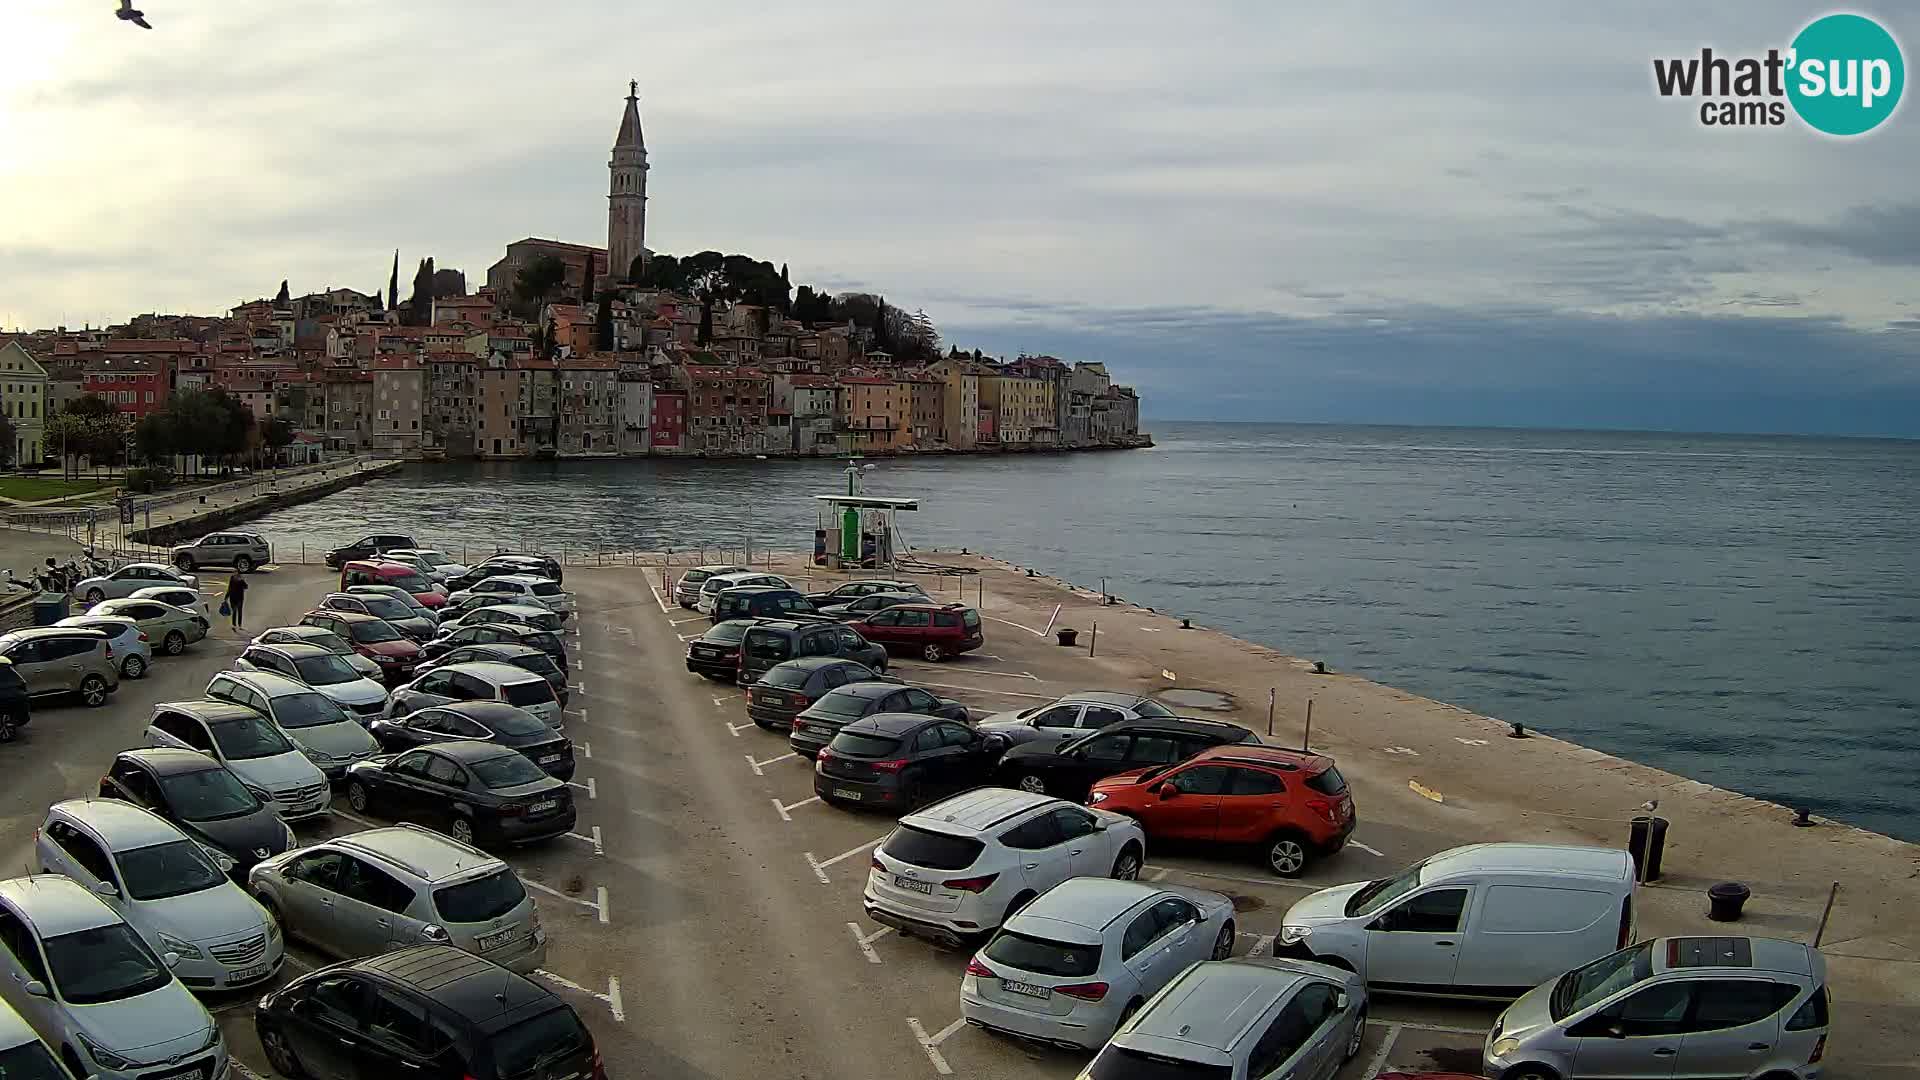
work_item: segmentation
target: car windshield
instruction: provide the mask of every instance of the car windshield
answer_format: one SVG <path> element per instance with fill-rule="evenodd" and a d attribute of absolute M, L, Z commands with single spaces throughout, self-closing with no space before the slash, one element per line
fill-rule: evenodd
<path fill-rule="evenodd" d="M 486 724 L 498 733 L 513 736 L 550 735 L 554 730 L 536 717 L 515 707 L 509 710 L 489 711 L 486 716 Z"/>
<path fill-rule="evenodd" d="M 1644 942 L 1592 962 L 1560 977 L 1551 994 L 1549 1005 L 1551 1017 L 1557 1022 L 1649 977 L 1651 973 L 1652 942 Z"/>
<path fill-rule="evenodd" d="M 394 597 L 361 594 L 360 598 L 368 613 L 384 619 L 402 619 L 414 617 L 414 608 L 406 603 Z"/>
<path fill-rule="evenodd" d="M 1002 930 L 993 938 L 983 953 L 988 961 L 1025 971 L 1060 978 L 1077 978 L 1091 976 L 1098 970 L 1101 948 L 1097 945 L 1063 942 Z"/>
<path fill-rule="evenodd" d="M 329 654 L 322 656 L 306 657 L 295 661 L 295 666 L 303 681 L 312 686 L 332 685 L 356 680 L 361 677 L 351 664 L 336 655 Z"/>
<path fill-rule="evenodd" d="M 829 746 L 835 753 L 864 758 L 869 757 L 883 757 L 898 751 L 902 745 L 900 739 L 843 730 L 832 739 Z"/>
<path fill-rule="evenodd" d="M 896 829 L 883 844 L 881 850 L 892 858 L 915 866 L 938 870 L 961 870 L 970 866 L 984 849 L 984 844 L 978 840 L 903 825 Z"/>
<path fill-rule="evenodd" d="M 550 582 L 541 582 L 533 585 L 531 590 L 534 595 L 544 597 L 563 595 L 563 590 L 560 585 Z"/>
<path fill-rule="evenodd" d="M 836 690 L 828 693 L 815 702 L 809 712 L 815 715 L 822 715 L 843 718 L 857 718 L 865 716 L 870 704 L 870 699 L 862 695 L 842 692 Z"/>
<path fill-rule="evenodd" d="M 442 920 L 454 923 L 478 923 L 501 917 L 512 911 L 526 900 L 526 893 L 518 876 L 511 869 L 502 869 L 481 878 L 436 889 L 432 894 L 436 910 Z"/>
<path fill-rule="evenodd" d="M 272 702 L 274 717 L 280 726 L 289 730 L 319 726 L 348 720 L 347 715 L 339 705 L 323 695 L 313 692 L 303 692 L 276 698 Z"/>
<path fill-rule="evenodd" d="M 191 822 L 218 820 L 239 817 L 258 812 L 264 806 L 238 779 L 224 769 L 212 768 L 167 775 L 159 779 L 168 804 L 181 819 Z"/>
<path fill-rule="evenodd" d="M 1392 877 L 1372 881 L 1351 896 L 1345 908 L 1345 914 L 1349 916 L 1360 916 L 1371 915 L 1418 886 L 1425 861 L 1411 865 Z"/>
<path fill-rule="evenodd" d="M 257 715 L 210 722 L 208 726 L 213 740 L 223 756 L 230 760 L 248 760 L 279 755 L 291 751 L 293 746 L 280 731 Z"/>
<path fill-rule="evenodd" d="M 411 571 L 407 573 L 383 575 L 382 579 L 383 583 L 393 585 L 403 589 L 410 593 L 422 593 L 431 591 L 432 585 L 424 576 L 415 571 Z"/>
<path fill-rule="evenodd" d="M 1308 777 L 1305 782 L 1311 789 L 1326 795 L 1339 795 L 1348 789 L 1343 776 L 1336 767 L 1330 765 L 1325 771 Z"/>
<path fill-rule="evenodd" d="M 544 679 L 508 684 L 502 688 L 505 700 L 508 704 L 523 708 L 539 705 L 553 703 L 556 699 L 551 685 Z"/>
<path fill-rule="evenodd" d="M 574 1053 L 584 1052 L 591 1044 L 590 1036 L 571 1009 L 563 1006 L 504 1029 L 491 1036 L 489 1043 L 497 1075 L 504 1077 L 518 1077 L 531 1074 L 542 1065 Z"/>
<path fill-rule="evenodd" d="M 514 787 L 537 782 L 546 778 L 547 774 L 522 755 L 513 753 L 468 763 L 470 769 L 486 787 L 496 789 Z"/>
<path fill-rule="evenodd" d="M 1144 1052 L 1109 1044 L 1096 1057 L 1089 1068 L 1088 1080 L 1228 1080 L 1232 1075 L 1232 1067 L 1194 1062 Z"/>
<path fill-rule="evenodd" d="M 701 636 L 701 640 L 713 644 L 739 644 L 753 624 L 751 620 L 732 620 L 715 625 Z"/>
<path fill-rule="evenodd" d="M 119 852 L 117 860 L 129 897 L 136 901 L 151 901 L 203 891 L 224 883 L 227 879 L 212 863 L 197 843 L 185 839 Z"/>
<path fill-rule="evenodd" d="M 758 681 L 768 686 L 786 689 L 803 689 L 811 678 L 812 671 L 800 664 L 783 664 L 775 666 L 762 675 Z"/>
<path fill-rule="evenodd" d="M 559 669 L 544 652 L 513 656 L 510 662 L 516 666 L 528 671 L 545 676 L 559 675 Z"/>
<path fill-rule="evenodd" d="M 54 983 L 67 1003 L 75 1005 L 97 1004 L 149 993 L 168 985 L 174 977 L 126 922 L 46 938 L 44 942 L 47 962 Z"/>
<path fill-rule="evenodd" d="M 1137 715 L 1150 718 L 1172 718 L 1177 715 L 1157 702 L 1149 699 L 1144 699 L 1134 704 L 1133 710 Z"/>
<path fill-rule="evenodd" d="M 396 629 L 386 622 L 375 619 L 353 621 L 348 624 L 350 633 L 354 641 L 363 644 L 383 643 L 399 640 L 403 637 Z"/>
<path fill-rule="evenodd" d="M 330 631 L 318 630 L 299 635 L 299 642 L 313 645 L 338 655 L 352 655 L 353 651 L 350 645 L 342 638 Z"/>
<path fill-rule="evenodd" d="M 0 1078 L 7 1080 L 69 1080 L 70 1076 L 65 1067 L 57 1063 L 43 1043 L 36 1038 L 29 1041 L 0 1051 Z"/>

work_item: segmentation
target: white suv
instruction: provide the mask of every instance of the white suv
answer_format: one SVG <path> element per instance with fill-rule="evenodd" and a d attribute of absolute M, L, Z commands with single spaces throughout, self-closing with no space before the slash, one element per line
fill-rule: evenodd
<path fill-rule="evenodd" d="M 158 815 L 129 803 L 110 799 L 74 799 L 52 805 L 36 837 L 36 854 L 43 872 L 63 874 L 90 889 L 139 932 L 156 951 L 180 955 L 173 973 L 192 990 L 223 991 L 263 982 L 277 974 L 285 955 L 280 933 L 263 908 L 228 878 L 200 845 Z"/>
<path fill-rule="evenodd" d="M 1137 878 L 1145 861 L 1146 839 L 1140 824 L 1127 818 L 1039 794 L 1003 788 L 982 788 L 957 795 L 902 817 L 897 828 L 875 851 L 863 900 L 868 918 L 901 931 L 960 945 L 995 928 L 1031 900 L 1070 877 Z"/>

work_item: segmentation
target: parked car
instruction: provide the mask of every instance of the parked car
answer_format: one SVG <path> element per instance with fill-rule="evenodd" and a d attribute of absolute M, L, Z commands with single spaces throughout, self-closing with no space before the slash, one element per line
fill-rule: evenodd
<path fill-rule="evenodd" d="M 818 608 L 844 605 L 862 597 L 875 594 L 898 594 L 926 596 L 924 588 L 916 583 L 902 580 L 878 579 L 860 579 L 843 583 L 830 590 L 807 594 L 807 599 Z"/>
<path fill-rule="evenodd" d="M 480 741 L 454 740 L 357 763 L 347 771 L 348 802 L 359 814 L 374 812 L 437 823 L 453 838 L 469 845 L 477 840 L 515 844 L 533 842 L 571 831 L 577 818 L 569 786 L 543 771 L 514 749 Z"/>
<path fill-rule="evenodd" d="M 1294 903 L 1285 916 L 1274 952 L 1351 968 L 1377 989 L 1513 999 L 1545 980 L 1631 942 L 1636 870 L 1627 851 L 1600 847 L 1515 843 L 1469 845 L 1438 853 L 1390 877 L 1321 889 Z"/>
<path fill-rule="evenodd" d="M 521 573 L 538 575 L 563 583 L 564 575 L 560 561 L 550 556 L 520 553 L 498 553 L 475 564 L 467 573 L 450 578 L 446 584 L 450 591 L 467 588 L 488 577 L 506 573 Z"/>
<path fill-rule="evenodd" d="M 974 609 L 961 604 L 910 603 L 892 606 L 848 623 L 865 637 L 893 651 L 913 655 L 930 662 L 937 662 L 980 647 L 984 642 L 980 617 Z"/>
<path fill-rule="evenodd" d="M 7 929 L 6 947 L 0 949 L 0 999 L 23 1017 L 49 1045 L 56 1045 L 71 1076 L 103 1080 L 226 1075 L 228 1052 L 213 1017 L 133 928 L 100 898 L 71 879 L 55 874 L 0 880 L 0 921 Z"/>
<path fill-rule="evenodd" d="M 731 588 L 716 596 L 708 617 L 714 624 L 737 618 L 776 619 L 789 619 L 818 618 L 817 614 L 801 594 L 789 588 L 757 585 Z"/>
<path fill-rule="evenodd" d="M 938 697 L 917 687 L 907 686 L 895 680 L 874 680 L 852 683 L 830 690 L 794 717 L 789 736 L 790 747 L 803 757 L 812 758 L 847 724 L 859 719 L 883 713 L 908 713 L 939 717 L 965 723 L 970 715 L 967 707 L 957 701 Z"/>
<path fill-rule="evenodd" d="M 222 871 L 201 844 L 158 815 L 120 799 L 71 799 L 51 805 L 36 835 L 35 848 L 41 872 L 65 875 L 97 895 L 159 952 L 179 955 L 172 972 L 191 990 L 231 991 L 264 981 L 276 975 L 285 956 L 281 933 L 264 909 Z"/>
<path fill-rule="evenodd" d="M 1135 694 L 1097 691 L 1083 691 L 1068 694 L 1054 700 L 1019 710 L 992 714 L 980 722 L 981 729 L 1005 735 L 1012 746 L 1029 742 L 1069 740 L 1125 720 L 1173 718 L 1177 715 L 1151 698 Z"/>
<path fill-rule="evenodd" d="M 500 602 L 522 602 L 531 599 L 566 617 L 575 612 L 575 600 L 558 582 L 537 575 L 519 574 L 502 574 L 484 579 L 463 590 L 450 594 L 449 602 L 461 601 L 472 595 L 490 595 Z"/>
<path fill-rule="evenodd" d="M 298 848 L 257 864 L 248 875 L 249 888 L 290 934 L 330 955 L 347 958 L 380 954 L 418 944 L 448 944 L 525 975 L 545 962 L 546 938 L 535 903 L 508 864 L 473 847 L 410 824 L 369 829 Z"/>
<path fill-rule="evenodd" d="M 490 597 L 486 594 L 474 594 L 473 601 L 492 599 L 490 603 L 466 603 L 451 616 L 440 619 L 438 633 L 444 633 L 456 627 L 484 623 L 505 624 L 558 633 L 563 625 L 562 615 L 538 603 L 508 602 Z"/>
<path fill-rule="evenodd" d="M 487 960 L 441 944 L 406 949 L 311 972 L 263 999 L 255 1010 L 255 1027 L 268 1060 L 284 1076 L 311 1076 L 322 1062 L 352 1061 L 358 1078 L 402 1077 L 437 1064 L 471 1080 L 517 1080 L 534 1076 L 607 1080 L 602 1058 L 589 1031 L 571 1007 L 546 988 Z M 430 1059 L 415 1047 L 435 1046 L 435 1031 L 446 1045 Z"/>
<path fill-rule="evenodd" d="M 439 630 L 439 620 L 435 616 L 419 614 L 415 607 L 389 596 L 345 593 L 329 593 L 320 600 L 319 608 L 369 615 L 382 619 L 413 641 L 424 642 L 431 639 Z"/>
<path fill-rule="evenodd" d="M 55 627 L 69 627 L 99 631 L 106 636 L 123 678 L 136 679 L 143 677 L 151 665 L 152 653 L 149 637 L 135 619 L 122 615 L 98 615 L 89 613 L 61 619 L 55 623 Z"/>
<path fill-rule="evenodd" d="M 528 597 L 510 601 L 489 593 L 467 593 L 458 601 L 450 600 L 435 612 L 443 628 L 460 621 L 470 613 L 484 609 L 493 610 L 508 608 L 518 611 L 523 610 L 531 614 L 546 613 L 551 619 L 551 628 L 557 629 L 562 623 L 559 614 L 536 599 Z"/>
<path fill-rule="evenodd" d="M 421 665 L 416 670 L 416 677 L 437 669 L 455 664 L 481 662 L 507 663 L 546 678 L 563 709 L 569 703 L 567 676 L 545 652 L 533 646 L 501 642 L 497 643 L 460 645 Z"/>
<path fill-rule="evenodd" d="M 1503 1012 L 1487 1036 L 1483 1058 L 1486 1075 L 1519 1080 L 1580 1080 L 1584 1078 L 1759 1077 L 1813 1080 L 1821 1074 L 1829 1020 L 1825 960 L 1813 946 L 1763 937 L 1665 937 L 1636 944 L 1578 967 L 1531 990 Z"/>
<path fill-rule="evenodd" d="M 786 733 L 791 731 L 794 719 L 829 691 L 851 683 L 888 679 L 859 662 L 832 656 L 808 656 L 776 664 L 764 673 L 746 691 L 748 717 L 761 728 Z"/>
<path fill-rule="evenodd" d="M 339 589 L 343 591 L 355 585 L 384 584 L 396 586 L 408 592 L 422 605 L 430 609 L 437 609 L 446 603 L 447 592 L 413 567 L 398 563 L 374 560 L 359 560 L 346 563 L 341 568 Z"/>
<path fill-rule="evenodd" d="M 301 625 L 327 631 L 344 641 L 360 656 L 376 664 L 385 682 L 396 683 L 411 678 L 422 656 L 422 646 L 408 639 L 397 629 L 377 617 L 330 610 L 315 610 L 302 615 Z"/>
<path fill-rule="evenodd" d="M 961 983 L 961 1016 L 974 1026 L 1084 1051 L 1102 1047 L 1118 1027 L 1165 985 L 1195 963 L 1231 957 L 1236 931 L 1232 899 L 1216 892 L 1140 882 L 1078 877 L 1057 885 L 1011 915 L 966 966 Z"/>
<path fill-rule="evenodd" d="M 736 681 L 739 667 L 739 652 L 746 630 L 757 621 L 749 619 L 736 619 L 714 625 L 687 645 L 686 670 L 714 681 L 732 683 Z"/>
<path fill-rule="evenodd" d="M 1217 1077 L 1221 1080 L 1261 1080 L 1275 1076 L 1295 1080 L 1330 1080 L 1359 1054 L 1364 1039 L 1368 1002 L 1366 990 L 1355 975 L 1328 966 L 1289 960 L 1245 958 L 1197 963 L 1179 974 L 1123 1025 L 1081 1074 L 1079 1080 L 1131 1077 Z"/>
<path fill-rule="evenodd" d="M 350 562 L 369 559 L 391 549 L 413 549 L 417 547 L 412 537 L 402 534 L 369 534 L 352 543 L 327 551 L 323 557 L 326 567 L 339 568 Z"/>
<path fill-rule="evenodd" d="M 497 702 L 525 710 L 543 723 L 556 729 L 563 725 L 560 706 L 547 679 L 513 665 L 494 662 L 478 662 L 438 668 L 395 690 L 388 706 L 387 717 L 401 716 L 429 707 L 460 702 Z"/>
<path fill-rule="evenodd" d="M 226 859 L 230 866 L 215 862 L 223 871 L 241 880 L 252 864 L 295 845 L 294 834 L 270 806 L 216 760 L 198 752 L 167 748 L 145 748 L 122 751 L 114 758 L 96 793 L 102 798 L 123 799 L 158 814 Z"/>
<path fill-rule="evenodd" d="M 918 593 L 872 592 L 842 603 L 827 605 L 816 605 L 817 612 L 822 616 L 844 622 L 854 622 L 880 611 L 904 604 L 930 603 L 929 597 Z"/>
<path fill-rule="evenodd" d="M 995 736 L 982 735 L 963 722 L 921 714 L 882 713 L 848 723 L 815 756 L 813 784 L 816 794 L 828 805 L 910 807 L 985 784 L 1005 744 Z"/>
<path fill-rule="evenodd" d="M 469 645 L 502 644 L 524 645 L 542 650 L 564 674 L 570 667 L 565 645 L 558 633 L 519 624 L 476 621 L 454 626 L 420 648 L 427 659 L 437 658 L 457 648 Z"/>
<path fill-rule="evenodd" d="M 6 1070 L 5 1075 L 24 1080 L 69 1080 L 72 1072 L 59 1062 L 55 1054 L 18 1012 L 0 1000 L 0 1068 Z"/>
<path fill-rule="evenodd" d="M 205 689 L 205 697 L 249 707 L 270 721 L 332 781 L 341 778 L 350 764 L 367 759 L 378 752 L 378 745 L 362 724 L 328 696 L 285 676 L 265 671 L 226 671 L 214 675 Z"/>
<path fill-rule="evenodd" d="M 1284 877 L 1298 876 L 1312 860 L 1332 854 L 1343 848 L 1356 823 L 1351 793 L 1331 757 L 1266 746 L 1235 744 L 1210 748 L 1180 763 L 1117 774 L 1094 782 L 1088 803 L 1139 820 L 1156 843 L 1179 842 L 1232 846 L 1257 852 L 1272 872 Z"/>
<path fill-rule="evenodd" d="M 700 594 L 695 603 L 696 609 L 703 613 L 711 613 L 715 600 L 721 592 L 731 588 L 749 586 L 767 586 L 790 590 L 791 584 L 783 577 L 750 569 L 732 573 L 711 575 L 700 583 Z"/>
<path fill-rule="evenodd" d="M 252 639 L 251 644 L 312 644 L 342 657 L 363 676 L 377 680 L 384 679 L 383 667 L 356 651 L 347 640 L 332 630 L 317 626 L 293 625 L 271 628 Z"/>
<path fill-rule="evenodd" d="M 571 780 L 576 766 L 572 742 L 558 732 L 555 725 L 521 708 L 495 701 L 473 701 L 426 707 L 404 715 L 375 721 L 369 729 L 387 752 L 400 752 L 422 745 L 462 738 L 490 742 L 517 750 L 549 774 L 563 780 Z"/>
<path fill-rule="evenodd" d="M 1146 838 L 1136 822 L 1045 796 L 1001 788 L 977 788 L 901 816 L 897 828 L 875 849 L 862 901 L 868 918 L 901 931 L 959 946 L 1002 925 L 1010 914 L 1069 878 L 1105 876 L 1128 881 L 1138 877 L 1145 860 Z"/>
<path fill-rule="evenodd" d="M 31 721 L 30 699 L 31 694 L 24 680 L 13 667 L 11 662 L 0 656 L 0 742 L 11 742 L 17 737 L 18 729 Z"/>
<path fill-rule="evenodd" d="M 61 627 L 31 627 L 0 634 L 0 659 L 6 659 L 34 697 L 74 694 L 89 707 L 104 706 L 120 684 L 117 661 L 106 635 L 96 630 Z"/>
<path fill-rule="evenodd" d="M 170 550 L 170 561 L 181 571 L 190 572 L 202 565 L 230 566 L 238 573 L 247 573 L 258 567 L 272 562 L 272 548 L 266 539 L 257 533 L 230 531 L 210 533 L 191 543 L 173 546 Z"/>
<path fill-rule="evenodd" d="M 258 798 L 267 803 L 283 820 L 292 821 L 327 813 L 331 807 L 331 792 L 325 776 L 272 722 L 246 706 L 210 699 L 164 702 L 154 706 L 144 738 L 145 746 L 195 750 L 208 756 L 232 772 Z"/>
<path fill-rule="evenodd" d="M 199 590 L 180 586 L 159 586 L 135 590 L 127 599 L 150 599 L 189 611 L 199 616 L 210 624 L 213 616 L 213 609 L 206 598 Z"/>
<path fill-rule="evenodd" d="M 415 617 L 424 618 L 437 625 L 439 621 L 439 612 L 444 610 L 444 606 L 440 609 L 430 609 L 421 603 L 411 594 L 397 586 L 387 585 L 352 585 L 345 590 L 346 594 L 353 596 L 375 596 L 386 597 L 398 601 L 409 609 Z"/>
<path fill-rule="evenodd" d="M 700 595 L 700 586 L 708 579 L 715 576 L 750 572 L 750 568 L 727 564 L 696 566 L 683 571 L 674 586 L 672 597 L 682 608 L 691 609 L 695 607 Z"/>
<path fill-rule="evenodd" d="M 832 657 L 855 660 L 877 673 L 884 673 L 888 665 L 887 650 L 868 641 L 849 628 L 813 621 L 800 622 L 784 619 L 763 619 L 751 626 L 742 639 L 738 682 L 749 686 L 775 665 L 795 658 Z"/>
<path fill-rule="evenodd" d="M 172 585 L 198 589 L 200 582 L 194 574 L 179 572 L 164 564 L 140 562 L 127 564 L 107 574 L 83 579 L 73 587 L 72 593 L 90 605 L 104 600 L 125 597 L 142 588 Z"/>
<path fill-rule="evenodd" d="M 391 549 L 380 554 L 382 558 L 414 567 L 433 581 L 443 584 L 450 578 L 466 573 L 469 567 L 453 559 L 447 553 L 434 549 Z"/>
<path fill-rule="evenodd" d="M 1094 781 L 1122 772 L 1178 762 L 1212 746 L 1259 742 L 1252 731 L 1227 722 L 1176 717 L 1129 721 L 1112 725 L 1069 742 L 1031 742 L 1012 747 L 1000 762 L 997 776 L 1004 785 L 1080 801 L 1087 797 Z"/>
<path fill-rule="evenodd" d="M 210 620 L 198 611 L 155 599 L 131 597 L 104 601 L 89 608 L 88 615 L 113 616 L 132 619 L 151 641 L 159 641 L 162 653 L 169 656 L 181 655 L 189 645 L 205 640 L 210 630 Z"/>
<path fill-rule="evenodd" d="M 278 674 L 309 687 L 331 699 L 350 713 L 364 717 L 382 715 L 389 695 L 383 682 L 365 677 L 344 659 L 318 646 L 302 644 L 276 645 L 253 645 L 249 644 L 235 661 L 237 669 Z"/>

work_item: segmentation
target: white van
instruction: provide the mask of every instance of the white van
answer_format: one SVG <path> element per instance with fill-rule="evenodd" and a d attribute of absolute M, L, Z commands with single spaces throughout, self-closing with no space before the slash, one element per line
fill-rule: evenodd
<path fill-rule="evenodd" d="M 1319 961 L 1354 970 L 1377 990 L 1512 999 L 1548 979 L 1626 946 L 1632 939 L 1635 874 L 1631 857 L 1623 849 L 1497 842 L 1446 850 L 1379 881 L 1352 883 L 1318 891 L 1290 907 L 1275 946 L 1276 955 Z"/>

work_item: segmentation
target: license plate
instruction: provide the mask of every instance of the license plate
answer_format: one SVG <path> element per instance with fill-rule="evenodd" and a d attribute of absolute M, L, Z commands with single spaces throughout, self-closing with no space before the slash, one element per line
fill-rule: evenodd
<path fill-rule="evenodd" d="M 541 764 L 553 764 L 562 761 L 562 754 L 554 753 L 556 754 L 543 755 L 538 759 Z"/>
<path fill-rule="evenodd" d="M 272 970 L 272 964 L 259 964 L 233 972 L 229 978 L 229 982 L 245 982 L 264 977 Z"/>
<path fill-rule="evenodd" d="M 894 881 L 896 887 L 924 894 L 930 895 L 932 890 L 932 883 L 919 881 L 896 875 Z"/>
<path fill-rule="evenodd" d="M 151 1080 L 206 1080 L 207 1072 L 207 1067 L 203 1065 L 196 1065 L 172 1072 L 149 1074 Z"/>
<path fill-rule="evenodd" d="M 1008 992 L 1043 1000 L 1050 998 L 1051 992 L 1050 988 L 1033 984 L 1002 979 L 1002 989 Z"/>
<path fill-rule="evenodd" d="M 835 797 L 852 801 L 860 801 L 863 797 L 863 793 L 854 790 L 841 788 L 835 788 L 834 793 Z"/>
<path fill-rule="evenodd" d="M 511 928 L 493 933 L 480 936 L 476 939 L 480 951 L 489 951 L 502 946 L 513 940 L 516 935 L 516 929 Z"/>
<path fill-rule="evenodd" d="M 542 800 L 534 803 L 529 807 L 529 813 L 540 813 L 555 809 L 559 806 L 558 800 Z"/>

